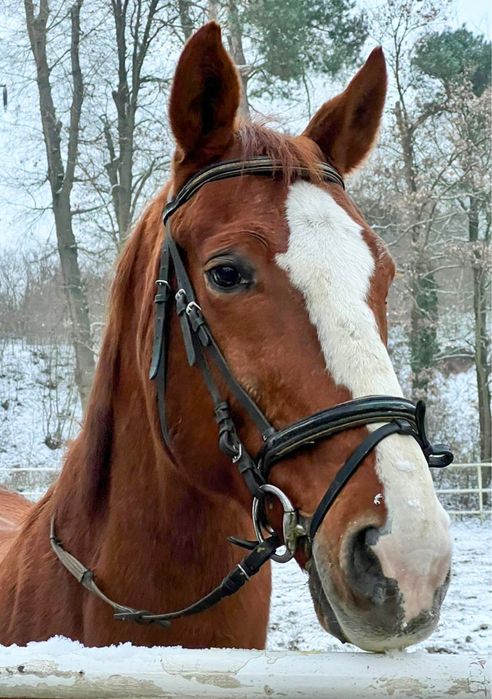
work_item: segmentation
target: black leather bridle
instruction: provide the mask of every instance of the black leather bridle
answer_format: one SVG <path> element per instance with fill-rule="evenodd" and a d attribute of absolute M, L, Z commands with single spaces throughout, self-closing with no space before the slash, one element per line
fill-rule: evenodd
<path fill-rule="evenodd" d="M 159 624 L 166 626 L 174 619 L 203 611 L 240 589 L 270 558 L 283 563 L 293 558 L 300 538 L 311 543 L 325 516 L 344 487 L 376 445 L 387 436 L 397 433 L 413 437 L 419 444 L 430 467 L 445 467 L 453 461 L 453 453 L 444 445 L 431 445 L 425 433 L 425 404 L 421 401 L 414 403 L 401 397 L 369 396 L 349 401 L 306 417 L 281 430 L 275 429 L 255 402 L 235 378 L 212 335 L 197 299 L 179 248 L 173 236 L 170 222 L 173 214 L 202 187 L 211 182 L 234 177 L 282 175 L 282 165 L 264 156 L 245 161 L 232 160 L 209 166 L 194 175 L 166 205 L 163 217 L 165 233 L 161 254 L 157 284 L 154 341 L 149 379 L 155 380 L 160 424 L 164 441 L 171 449 L 171 438 L 166 421 L 166 363 L 169 339 L 168 324 L 171 303 L 174 299 L 189 364 L 199 368 L 212 400 L 217 424 L 219 448 L 238 469 L 253 497 L 252 515 L 257 541 L 249 541 L 228 537 L 231 542 L 251 550 L 220 584 L 207 595 L 185 609 L 163 614 L 154 614 L 115 603 L 96 586 L 93 573 L 64 548 L 56 536 L 53 517 L 50 536 L 52 548 L 65 567 L 88 589 L 113 607 L 116 619 Z M 284 492 L 268 482 L 269 471 L 274 464 L 341 431 L 375 423 L 379 424 L 360 444 L 336 474 L 310 520 L 301 517 Z M 221 393 L 210 367 L 213 363 L 235 400 L 256 426 L 262 436 L 263 448 L 254 456 L 249 454 L 238 433 L 228 402 Z M 281 536 L 272 529 L 266 519 L 263 502 L 266 495 L 275 496 L 283 507 L 283 530 Z M 325 163 L 318 163 L 319 174 L 323 180 L 344 187 L 343 179 L 333 167 Z M 296 172 L 297 178 L 308 177 L 309 171 L 301 167 Z M 284 547 L 284 553 L 277 552 L 280 546 Z"/>

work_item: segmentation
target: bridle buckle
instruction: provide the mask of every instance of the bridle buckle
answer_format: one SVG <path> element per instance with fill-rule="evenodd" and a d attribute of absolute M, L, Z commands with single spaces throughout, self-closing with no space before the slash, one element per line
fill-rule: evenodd
<path fill-rule="evenodd" d="M 154 298 L 154 303 L 159 304 L 166 303 L 169 297 L 171 290 L 170 284 L 167 280 L 161 279 L 157 279 L 155 283 L 157 287 L 157 291 Z"/>
<path fill-rule="evenodd" d="M 243 453 L 243 449 L 240 441 L 237 446 L 237 453 L 233 456 L 232 457 L 232 463 L 235 464 L 241 459 Z"/>

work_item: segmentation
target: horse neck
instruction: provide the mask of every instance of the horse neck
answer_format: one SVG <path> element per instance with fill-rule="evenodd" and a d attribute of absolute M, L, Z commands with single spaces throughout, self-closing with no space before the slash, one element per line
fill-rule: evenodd
<path fill-rule="evenodd" d="M 184 607 L 207 593 L 234 567 L 242 554 L 225 541 L 228 535 L 251 535 L 247 514 L 232 500 L 197 488 L 183 475 L 190 465 L 173 463 L 161 445 L 156 448 L 150 424 L 141 417 L 145 415 L 144 398 L 134 392 L 130 401 L 119 401 L 122 386 L 113 394 L 111 454 L 108 477 L 95 489 L 99 502 L 81 495 L 85 489 L 87 495 L 86 465 L 80 461 L 79 449 L 72 450 L 55 493 L 57 533 L 66 548 L 96 572 L 111 597 L 118 601 L 157 612 Z M 86 420 L 90 424 L 93 417 L 88 413 Z"/>

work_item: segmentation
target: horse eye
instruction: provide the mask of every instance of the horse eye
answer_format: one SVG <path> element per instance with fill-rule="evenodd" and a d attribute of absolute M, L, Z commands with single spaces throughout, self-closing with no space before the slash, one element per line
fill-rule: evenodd
<path fill-rule="evenodd" d="M 213 285 L 220 289 L 231 290 L 240 286 L 248 285 L 251 280 L 245 278 L 239 269 L 231 264 L 221 264 L 207 271 L 207 273 Z"/>

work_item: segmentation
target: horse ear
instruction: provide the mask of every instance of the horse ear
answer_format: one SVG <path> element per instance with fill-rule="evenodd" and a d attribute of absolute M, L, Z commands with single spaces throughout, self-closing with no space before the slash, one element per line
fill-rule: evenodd
<path fill-rule="evenodd" d="M 312 118 L 303 134 L 317 143 L 327 160 L 335 166 L 342 175 L 356 168 L 369 153 L 377 135 L 381 119 L 386 94 L 387 82 L 386 66 L 383 51 L 380 47 L 373 50 L 366 62 L 341 94 L 325 103 Z"/>
<path fill-rule="evenodd" d="M 194 34 L 185 45 L 177 66 L 170 99 L 170 124 L 177 143 L 176 159 L 180 162 L 187 161 L 199 165 L 204 164 L 215 156 L 219 155 L 228 147 L 233 135 L 233 126 L 240 99 L 240 84 L 236 68 L 222 45 L 220 26 L 214 22 L 209 22 Z"/>

